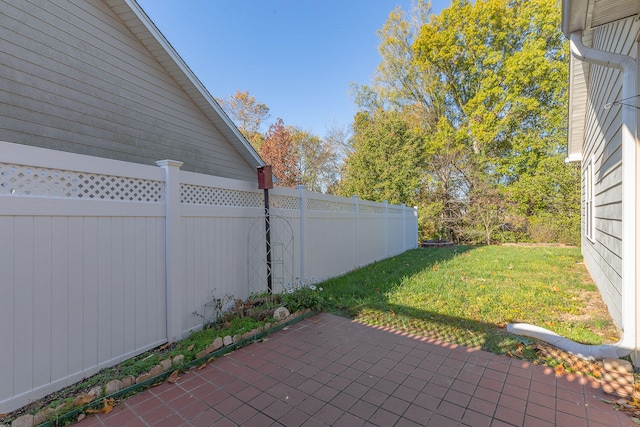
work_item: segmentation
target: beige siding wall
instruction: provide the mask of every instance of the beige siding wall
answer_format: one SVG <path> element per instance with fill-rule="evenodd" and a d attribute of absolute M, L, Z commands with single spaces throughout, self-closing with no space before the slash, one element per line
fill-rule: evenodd
<path fill-rule="evenodd" d="M 223 135 L 131 33 L 102 0 L 55 0 L 46 2 L 18 0 L 10 2 L 0 2 L 0 30 L 3 39 L 0 63 L 0 140 L 152 165 L 159 159 L 173 159 L 183 161 L 185 170 L 245 180 L 255 180 L 255 171 L 225 139 Z"/>
<path fill-rule="evenodd" d="M 599 288 L 615 322 L 621 327 L 621 246 L 622 232 L 621 213 L 622 209 L 621 176 L 622 167 L 621 144 L 621 106 L 615 105 L 607 109 L 604 105 L 622 98 L 621 72 L 612 68 L 591 65 L 586 116 L 585 141 L 583 160 L 583 172 L 589 162 L 593 158 L 594 170 L 594 193 L 595 231 L 592 241 L 584 235 L 584 219 L 582 246 L 585 262 L 592 276 Z M 634 56 L 636 55 L 635 40 L 640 30 L 640 26 L 635 19 L 631 18 L 597 28 L 593 33 L 593 48 Z M 583 175 L 583 196 L 585 180 Z"/>

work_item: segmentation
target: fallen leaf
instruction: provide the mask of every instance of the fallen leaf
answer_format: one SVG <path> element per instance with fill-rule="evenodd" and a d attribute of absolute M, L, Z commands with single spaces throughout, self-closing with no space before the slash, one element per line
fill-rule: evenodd
<path fill-rule="evenodd" d="M 179 376 L 179 372 L 178 370 L 174 370 L 171 375 L 167 378 L 167 382 L 171 383 L 172 384 L 176 383 L 180 377 Z"/>
<path fill-rule="evenodd" d="M 564 365 L 559 365 L 555 367 L 554 371 L 555 371 L 557 375 L 561 375 L 565 372 L 565 368 Z"/>
<path fill-rule="evenodd" d="M 199 366 L 198 365 L 198 370 L 200 370 L 204 369 L 207 365 L 206 361 L 205 363 L 204 363 Z"/>
<path fill-rule="evenodd" d="M 167 343 L 163 345 L 159 348 L 159 352 L 160 351 L 164 350 L 170 346 L 170 344 L 168 341 Z"/>
<path fill-rule="evenodd" d="M 640 419 L 636 418 L 632 418 L 632 421 L 636 424 L 640 425 Z"/>
<path fill-rule="evenodd" d="M 113 409 L 115 402 L 116 401 L 112 398 L 109 399 L 103 398 L 103 407 L 99 409 L 88 409 L 87 408 L 86 413 L 103 413 L 107 414 L 110 413 Z"/>
<path fill-rule="evenodd" d="M 187 351 L 189 351 L 193 350 L 194 346 L 194 344 L 191 344 L 191 345 L 187 347 Z"/>

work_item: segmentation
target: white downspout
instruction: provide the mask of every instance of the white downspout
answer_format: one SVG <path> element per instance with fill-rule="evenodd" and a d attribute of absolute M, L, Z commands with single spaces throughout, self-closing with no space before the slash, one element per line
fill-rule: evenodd
<path fill-rule="evenodd" d="M 620 341 L 611 345 L 590 346 L 577 343 L 543 328 L 525 324 L 509 324 L 506 329 L 512 333 L 534 337 L 550 343 L 561 349 L 588 359 L 620 358 L 631 354 L 636 348 L 636 197 L 636 151 L 637 119 L 636 101 L 638 80 L 636 60 L 629 56 L 599 50 L 587 47 L 582 42 L 582 30 L 570 34 L 571 54 L 579 60 L 607 67 L 622 70 L 622 94 L 620 99 L 633 106 L 621 105 L 622 133 L 622 288 L 622 321 L 623 335 Z"/>

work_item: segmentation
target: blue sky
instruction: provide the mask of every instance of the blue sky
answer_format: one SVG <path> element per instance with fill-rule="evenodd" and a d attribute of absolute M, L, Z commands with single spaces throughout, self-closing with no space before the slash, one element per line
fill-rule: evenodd
<path fill-rule="evenodd" d="M 356 107 L 349 92 L 350 83 L 369 84 L 380 59 L 377 49 L 379 42 L 376 31 L 381 28 L 391 11 L 398 5 L 407 12 L 411 7 L 411 0 L 139 0 L 140 5 L 214 97 L 227 98 L 238 90 L 247 91 L 271 110 L 270 125 L 280 116 L 286 125 L 298 126 L 321 137 L 325 136 L 328 128 L 333 124 L 343 127 L 351 123 Z M 432 4 L 434 14 L 449 4 L 449 0 L 434 0 Z"/>

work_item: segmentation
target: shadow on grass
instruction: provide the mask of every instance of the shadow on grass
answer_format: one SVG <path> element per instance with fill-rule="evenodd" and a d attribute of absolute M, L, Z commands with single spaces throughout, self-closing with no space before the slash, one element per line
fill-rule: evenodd
<path fill-rule="evenodd" d="M 443 341 L 480 349 L 494 353 L 531 360 L 536 359 L 534 340 L 505 332 L 505 325 L 477 320 L 471 318 L 446 314 L 423 307 L 399 304 L 390 302 L 389 298 L 398 287 L 402 286 L 404 280 L 425 271 L 437 270 L 439 265 L 460 255 L 479 248 L 475 246 L 458 246 L 449 248 L 439 248 L 417 249 L 389 259 L 374 263 L 341 277 L 328 280 L 321 285 L 325 288 L 326 310 L 371 325 L 390 328 Z"/>

